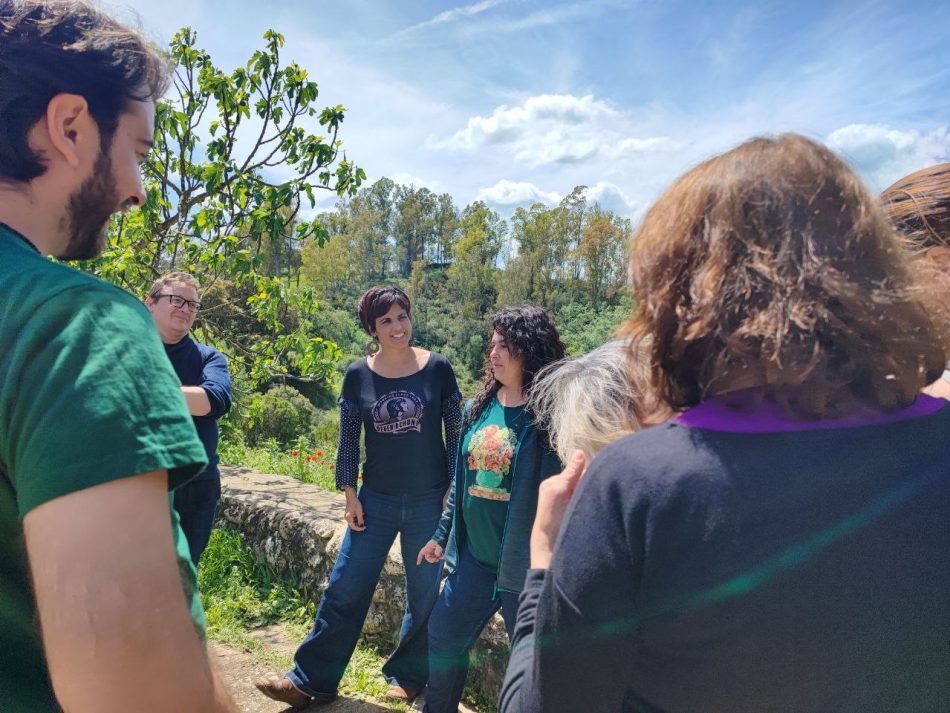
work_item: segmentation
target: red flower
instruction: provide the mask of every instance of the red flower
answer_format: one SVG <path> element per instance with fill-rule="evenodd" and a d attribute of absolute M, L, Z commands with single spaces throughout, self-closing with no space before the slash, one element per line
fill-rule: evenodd
<path fill-rule="evenodd" d="M 297 457 L 299 455 L 299 451 L 293 451 L 292 454 L 293 457 Z"/>
<path fill-rule="evenodd" d="M 330 465 L 329 468 L 330 470 L 334 470 L 335 468 L 335 466 L 334 465 Z"/>
<path fill-rule="evenodd" d="M 359 477 L 358 475 L 358 480 L 362 480 L 363 479 L 361 475 Z"/>
<path fill-rule="evenodd" d="M 316 453 L 316 457 L 318 458 L 323 456 L 323 451 L 321 450 L 317 450 Z"/>

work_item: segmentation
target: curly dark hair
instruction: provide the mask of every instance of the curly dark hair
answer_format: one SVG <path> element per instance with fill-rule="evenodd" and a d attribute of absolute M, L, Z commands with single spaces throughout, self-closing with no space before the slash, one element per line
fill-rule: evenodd
<path fill-rule="evenodd" d="M 168 60 L 151 48 L 140 34 L 121 25 L 105 13 L 80 0 L 0 0 L 0 180 L 26 182 L 43 174 L 45 170 L 43 159 L 28 145 L 28 132 L 44 114 L 51 99 L 62 92 L 84 96 L 100 133 L 101 151 L 107 151 L 121 115 L 129 101 L 157 100 L 165 91 L 171 75 Z"/>
<path fill-rule="evenodd" d="M 523 371 L 522 389 L 525 397 L 529 397 L 536 373 L 547 365 L 564 358 L 565 349 L 552 319 L 545 310 L 532 304 L 504 308 L 489 318 L 492 330 L 504 338 L 512 355 L 520 359 Z M 468 427 L 476 421 L 497 393 L 501 385 L 494 376 L 488 356 L 491 348 L 490 342 L 486 352 L 483 381 L 465 418 L 464 427 Z"/>
<path fill-rule="evenodd" d="M 630 271 L 636 309 L 620 333 L 631 337 L 634 346 L 648 336 L 654 384 L 661 398 L 678 410 L 713 396 L 745 388 L 756 388 L 797 419 L 835 417 L 861 404 L 888 409 L 912 403 L 923 386 L 938 378 L 946 362 L 943 327 L 930 317 L 897 238 L 878 205 L 851 169 L 828 149 L 804 137 L 788 133 L 776 138 L 756 138 L 695 168 L 677 180 L 649 210 L 631 242 Z"/>

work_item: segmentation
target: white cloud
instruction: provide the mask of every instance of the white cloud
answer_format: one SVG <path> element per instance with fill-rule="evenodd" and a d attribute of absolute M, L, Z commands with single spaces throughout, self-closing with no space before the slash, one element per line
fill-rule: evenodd
<path fill-rule="evenodd" d="M 900 178 L 919 169 L 950 159 L 950 129 L 946 126 L 924 133 L 914 130 L 898 130 L 883 124 L 849 124 L 833 131 L 827 138 L 828 145 L 848 159 L 874 190 L 881 190 Z"/>
<path fill-rule="evenodd" d="M 465 6 L 441 12 L 430 19 L 404 29 L 394 35 L 394 37 L 404 35 L 411 32 L 460 20 L 474 16 L 510 1 L 508 0 L 480 0 L 482 1 Z"/>
<path fill-rule="evenodd" d="M 495 185 L 479 189 L 475 199 L 494 205 L 509 206 L 531 204 L 538 202 L 553 205 L 560 201 L 561 196 L 555 192 L 546 192 L 529 182 L 518 182 L 505 179 L 500 179 Z"/>
<path fill-rule="evenodd" d="M 667 136 L 634 136 L 637 132 L 628 119 L 609 104 L 589 94 L 581 97 L 568 94 L 543 94 L 526 99 L 520 106 L 499 105 L 489 116 L 470 116 L 465 127 L 445 139 L 429 138 L 427 148 L 438 150 L 471 151 L 495 148 L 495 153 L 513 156 L 516 162 L 532 168 L 561 164 L 579 164 L 601 157 L 612 159 L 638 157 L 646 153 L 675 149 L 678 145 Z"/>
<path fill-rule="evenodd" d="M 615 146 L 614 150 L 617 156 L 631 156 L 659 150 L 673 149 L 677 148 L 677 144 L 671 139 L 665 136 L 641 138 L 629 137 L 622 140 Z"/>
<path fill-rule="evenodd" d="M 423 178 L 413 174 L 405 172 L 392 172 L 387 176 L 396 183 L 405 186 L 411 186 L 417 188 L 427 188 L 431 191 L 438 193 L 443 191 L 444 187 L 440 181 Z"/>
<path fill-rule="evenodd" d="M 643 208 L 641 204 L 626 194 L 620 187 L 613 183 L 605 181 L 598 181 L 595 185 L 589 186 L 585 194 L 588 203 L 597 203 L 604 209 L 626 217 L 633 218 L 637 217 Z"/>
<path fill-rule="evenodd" d="M 469 119 L 466 127 L 445 140 L 432 142 L 435 148 L 473 149 L 488 144 L 511 142 L 530 132 L 536 131 L 539 125 L 579 125 L 599 118 L 616 116 L 617 112 L 607 104 L 597 100 L 591 95 L 580 97 L 561 94 L 544 94 L 528 98 L 521 106 L 511 107 L 504 105 L 497 107 L 490 116 L 474 116 Z"/>

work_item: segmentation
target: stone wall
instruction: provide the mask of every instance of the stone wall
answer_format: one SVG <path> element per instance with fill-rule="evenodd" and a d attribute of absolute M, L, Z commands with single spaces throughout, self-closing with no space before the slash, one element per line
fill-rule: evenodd
<path fill-rule="evenodd" d="M 258 558 L 282 574 L 298 581 L 303 592 L 317 603 L 325 587 L 346 530 L 343 520 L 345 500 L 342 494 L 329 492 L 286 476 L 263 474 L 239 467 L 222 466 L 222 495 L 216 524 L 239 532 Z M 405 598 L 403 561 L 396 540 L 382 572 L 363 631 L 372 634 L 397 632 L 402 618 Z M 495 701 L 503 677 L 508 654 L 508 643 L 500 615 L 495 615 L 473 650 L 469 684 L 482 696 Z"/>

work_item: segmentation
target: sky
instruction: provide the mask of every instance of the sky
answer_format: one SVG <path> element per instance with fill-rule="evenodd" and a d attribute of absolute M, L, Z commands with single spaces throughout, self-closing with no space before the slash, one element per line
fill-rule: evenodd
<path fill-rule="evenodd" d="M 459 3 L 428 0 L 284 0 L 278 4 L 233 0 L 127 0 L 105 5 L 126 19 L 135 19 L 152 39 L 164 43 L 182 26 L 192 27 L 217 66 L 229 70 L 245 62 L 269 28 L 286 35 L 283 57 L 298 62 L 319 85 L 321 105 L 343 104 L 347 110 L 341 134 L 348 157 L 364 168 L 371 182 L 385 175 L 398 182 L 450 193 L 459 207 L 480 199 L 504 215 L 538 201 L 553 206 L 577 185 L 588 185 L 588 198 L 635 221 L 673 179 L 696 164 L 753 136 L 792 131 L 826 142 L 850 162 L 875 192 L 916 169 L 950 160 L 950 1 L 890 0 L 859 2 L 764 0 L 748 2 L 664 0 L 564 2 L 560 0 L 479 0 Z"/>

